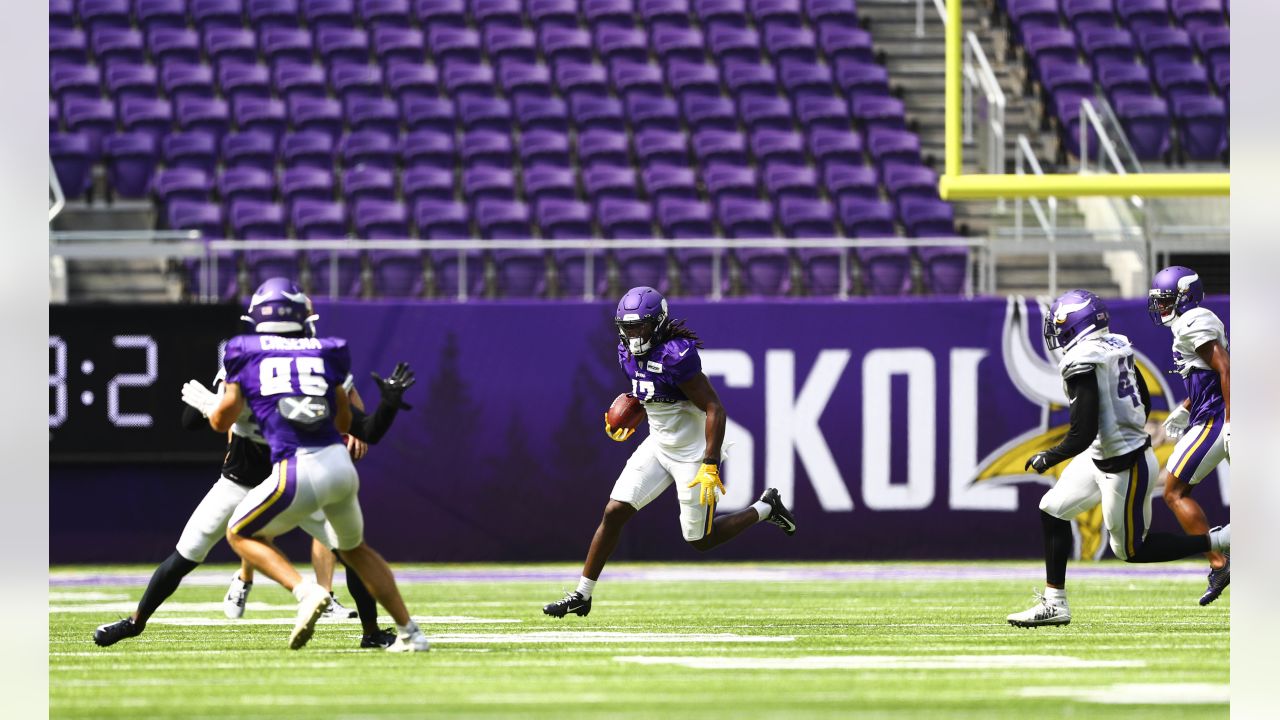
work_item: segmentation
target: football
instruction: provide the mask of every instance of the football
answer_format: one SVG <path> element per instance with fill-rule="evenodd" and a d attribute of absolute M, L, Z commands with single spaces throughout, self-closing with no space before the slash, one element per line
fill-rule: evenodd
<path fill-rule="evenodd" d="M 610 427 L 616 429 L 623 428 L 634 429 L 644 420 L 646 415 L 643 405 L 638 399 L 631 395 L 624 393 L 616 397 L 608 409 L 607 414 L 607 421 Z"/>

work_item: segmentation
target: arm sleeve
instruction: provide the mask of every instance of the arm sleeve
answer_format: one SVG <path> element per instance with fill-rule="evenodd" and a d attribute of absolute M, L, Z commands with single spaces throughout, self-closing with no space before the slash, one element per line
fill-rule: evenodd
<path fill-rule="evenodd" d="M 1141 401 L 1144 407 L 1144 418 L 1149 416 L 1152 408 L 1152 404 L 1150 392 L 1145 380 L 1141 371 L 1135 370 L 1136 381 Z"/>
<path fill-rule="evenodd" d="M 1066 379 L 1067 392 L 1071 401 L 1070 412 L 1070 428 L 1065 438 L 1057 445 L 1046 452 L 1052 466 L 1075 456 L 1085 451 L 1097 436 L 1098 430 L 1099 398 L 1097 385 L 1094 372 L 1073 374 Z"/>
<path fill-rule="evenodd" d="M 367 414 L 352 406 L 353 418 L 350 433 L 359 439 L 370 444 L 376 444 L 388 431 L 398 412 L 399 408 L 397 404 L 380 401 L 372 414 Z"/>

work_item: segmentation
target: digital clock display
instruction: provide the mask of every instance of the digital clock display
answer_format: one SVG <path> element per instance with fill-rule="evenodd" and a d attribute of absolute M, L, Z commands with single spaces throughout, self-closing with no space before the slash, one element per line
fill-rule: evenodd
<path fill-rule="evenodd" d="M 49 410 L 50 456 L 51 462 L 217 461 L 225 447 L 225 439 L 206 427 L 190 431 L 182 428 L 181 386 L 191 378 L 210 386 L 219 366 L 224 341 L 242 330 L 240 307 L 221 305 L 73 305 L 50 307 L 49 363 Z"/>

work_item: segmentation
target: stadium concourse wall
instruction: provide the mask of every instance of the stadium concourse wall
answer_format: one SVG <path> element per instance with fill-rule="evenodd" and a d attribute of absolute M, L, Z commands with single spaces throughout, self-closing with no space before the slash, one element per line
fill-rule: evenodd
<path fill-rule="evenodd" d="M 990 298 L 974 300 L 906 299 L 895 301 L 703 301 L 672 299 L 672 313 L 701 335 L 703 367 L 719 391 L 730 418 L 722 511 L 744 507 L 771 485 L 792 501 L 802 527 L 793 539 L 764 526 L 713 552 L 719 559 L 1031 558 L 1040 556 L 1038 503 L 1047 479 L 1023 473 L 1024 458 L 1063 435 L 1067 418 L 1060 380 L 1040 341 L 1043 309 L 1035 300 Z M 321 333 L 349 339 L 358 388 L 371 405 L 379 397 L 369 371 L 387 374 L 398 360 L 412 363 L 419 379 L 390 434 L 359 464 L 367 539 L 394 561 L 578 561 L 584 552 L 615 479 L 646 430 L 625 443 L 611 442 L 602 431 L 604 409 L 630 385 L 618 368 L 611 303 L 318 303 Z M 51 562 L 159 561 L 170 551 L 187 517 L 217 475 L 218 441 L 193 462 L 152 462 L 100 454 L 75 462 L 51 453 Z M 1154 422 L 1185 396 L 1172 367 L 1169 330 L 1152 325 L 1142 300 L 1112 301 L 1113 330 L 1130 336 L 1140 351 L 1140 364 L 1154 393 Z M 615 558 L 629 560 L 687 559 L 696 555 L 680 537 L 674 493 L 666 493 L 632 521 Z M 162 404 L 175 404 L 185 377 L 211 378 L 214 370 L 212 339 L 198 367 L 167 367 L 187 360 L 158 346 Z M 1228 470 L 1206 479 L 1196 494 L 1214 524 L 1228 520 Z M 142 307 L 110 314 L 116 332 L 137 333 L 163 324 Z M 1075 530 L 1086 555 L 1100 547 L 1097 518 L 1080 518 Z M 1153 510 L 1156 527 L 1177 528 L 1157 494 Z M 77 313 L 94 309 L 69 307 L 52 313 L 55 332 Z M 1207 305 L 1229 320 L 1229 298 L 1212 298 Z M 1164 460 L 1173 447 L 1159 434 L 1156 453 Z M 284 545 L 302 560 L 305 544 L 293 539 Z M 209 559 L 231 559 L 224 543 Z M 51 447 L 59 448 L 61 429 L 51 431 Z M 119 403 L 136 402 L 120 389 Z"/>

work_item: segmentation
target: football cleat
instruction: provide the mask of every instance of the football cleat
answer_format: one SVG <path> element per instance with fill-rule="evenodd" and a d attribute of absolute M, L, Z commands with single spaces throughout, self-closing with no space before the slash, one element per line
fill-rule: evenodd
<path fill-rule="evenodd" d="M 317 585 L 299 603 L 295 625 L 290 635 L 289 644 L 290 649 L 297 650 L 303 647 L 312 637 L 316 623 L 329 605 L 331 600 L 328 592 L 321 587 Z"/>
<path fill-rule="evenodd" d="M 358 617 L 358 611 L 348 608 L 339 603 L 335 595 L 330 592 L 330 604 L 327 610 L 323 613 L 322 617 L 326 619 L 352 619 Z"/>
<path fill-rule="evenodd" d="M 248 596 L 254 583 L 243 581 L 237 572 L 233 577 L 223 602 L 223 607 L 226 617 L 230 619 L 238 619 L 243 616 L 246 606 Z"/>
<path fill-rule="evenodd" d="M 567 594 L 563 599 L 547 605 L 543 609 L 544 614 L 561 619 L 569 613 L 585 617 L 591 612 L 592 598 L 584 598 L 577 590 Z"/>
<path fill-rule="evenodd" d="M 429 642 L 425 635 L 419 630 L 415 629 L 412 633 L 402 634 L 398 634 L 393 642 L 385 648 L 387 652 L 393 652 L 397 653 L 408 652 L 427 652 L 430 648 Z"/>
<path fill-rule="evenodd" d="M 97 628 L 94 634 L 94 640 L 97 645 L 103 647 L 108 647 L 123 639 L 135 637 L 141 634 L 145 626 L 136 625 L 131 618 L 127 617 L 116 622 L 105 624 Z"/>
<path fill-rule="evenodd" d="M 1211 569 L 1208 575 L 1208 587 L 1199 599 L 1199 605 L 1205 606 L 1215 601 L 1230 583 L 1230 558 L 1227 554 L 1227 562 L 1221 569 Z"/>
<path fill-rule="evenodd" d="M 1032 607 L 1025 611 L 1012 614 L 1007 617 L 1009 624 L 1016 627 L 1027 628 L 1054 625 L 1068 625 L 1071 619 L 1069 608 L 1065 602 L 1061 604 L 1051 602 L 1040 593 L 1035 592 L 1036 604 Z"/>
<path fill-rule="evenodd" d="M 379 648 L 386 649 L 396 642 L 398 636 L 396 632 L 390 628 L 385 629 L 381 629 L 372 634 L 366 634 L 362 636 L 360 647 L 364 649 Z"/>
<path fill-rule="evenodd" d="M 769 505 L 771 509 L 770 514 L 766 521 L 780 527 L 788 537 L 795 534 L 797 528 L 794 516 L 783 503 L 779 492 L 774 488 L 768 488 L 759 499 Z"/>

